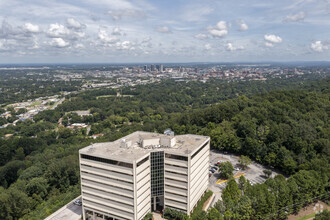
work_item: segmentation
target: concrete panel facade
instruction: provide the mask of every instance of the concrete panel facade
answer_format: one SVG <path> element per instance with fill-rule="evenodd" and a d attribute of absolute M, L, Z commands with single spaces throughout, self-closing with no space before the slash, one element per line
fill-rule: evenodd
<path fill-rule="evenodd" d="M 208 185 L 209 146 L 209 137 L 193 135 L 168 136 L 153 133 L 141 132 L 136 132 L 114 142 L 95 144 L 80 150 L 80 166 L 83 212 L 83 219 L 90 217 L 93 219 L 125 219 L 140 220 L 148 213 L 156 209 L 172 208 L 190 214 L 198 201 L 207 189 Z M 163 164 L 163 171 L 155 173 L 155 167 L 151 169 L 152 165 L 151 160 L 151 152 L 161 152 L 162 150 L 161 159 L 156 160 L 157 168 L 159 165 L 158 160 Z M 162 185 L 163 190 L 157 191 L 154 187 L 160 187 L 158 182 L 152 184 L 152 181 L 157 181 L 162 180 Z M 158 192 L 157 196 L 151 192 Z M 160 175 L 156 179 L 154 175 Z"/>

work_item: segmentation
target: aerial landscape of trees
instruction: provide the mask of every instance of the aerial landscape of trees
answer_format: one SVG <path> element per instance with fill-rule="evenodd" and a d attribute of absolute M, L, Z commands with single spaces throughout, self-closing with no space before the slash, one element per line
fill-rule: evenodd
<path fill-rule="evenodd" d="M 166 128 L 170 128 L 177 134 L 190 133 L 211 136 L 211 148 L 242 155 L 240 163 L 243 167 L 252 162 L 247 158 L 271 168 L 279 170 L 283 174 L 267 179 L 265 183 L 252 185 L 242 176 L 237 183 L 230 179 L 220 201 L 207 213 L 197 214 L 207 219 L 285 219 L 289 214 L 297 212 L 306 205 L 319 199 L 328 203 L 329 196 L 330 156 L 330 132 L 328 119 L 329 109 L 329 78 L 318 80 L 269 80 L 269 82 L 226 82 L 214 80 L 206 83 L 196 82 L 175 82 L 170 80 L 145 86 L 127 87 L 121 89 L 121 93 L 128 96 L 117 97 L 115 89 L 104 89 L 85 91 L 67 96 L 66 101 L 54 110 L 43 111 L 34 117 L 34 121 L 28 120 L 0 129 L 0 205 L 0 219 L 42 219 L 80 194 L 79 175 L 78 150 L 94 142 L 112 141 L 138 130 L 162 133 Z M 90 133 L 58 126 L 57 122 L 61 117 L 66 125 L 78 122 L 82 122 L 91 126 Z M 81 117 L 71 112 L 78 110 L 90 110 L 91 115 Z M 104 136 L 94 140 L 89 135 L 103 133 Z M 9 138 L 4 138 L 5 134 L 14 134 Z M 167 215 L 172 215 L 170 210 Z"/>

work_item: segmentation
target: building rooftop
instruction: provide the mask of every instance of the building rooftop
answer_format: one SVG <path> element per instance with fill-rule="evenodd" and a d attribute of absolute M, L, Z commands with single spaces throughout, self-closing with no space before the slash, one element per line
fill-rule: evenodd
<path fill-rule="evenodd" d="M 82 149 L 79 152 L 83 154 L 116 160 L 120 157 L 120 161 L 123 161 L 131 163 L 136 160 L 141 159 L 150 152 L 157 151 L 161 151 L 178 155 L 188 155 L 194 152 L 200 146 L 209 140 L 209 136 L 191 135 L 193 134 L 179 135 L 175 136 L 166 134 L 161 134 L 149 132 L 137 131 L 113 142 L 97 143 L 93 144 Z"/>

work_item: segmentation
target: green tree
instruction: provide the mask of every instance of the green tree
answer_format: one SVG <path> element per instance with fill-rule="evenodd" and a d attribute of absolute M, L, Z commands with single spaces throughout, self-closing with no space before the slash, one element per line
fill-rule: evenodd
<path fill-rule="evenodd" d="M 315 215 L 315 216 L 314 220 L 329 220 L 330 218 L 330 211 L 326 209 L 321 212 Z"/>
<path fill-rule="evenodd" d="M 241 196 L 241 192 L 239 188 L 237 183 L 236 182 L 233 178 L 229 180 L 227 185 L 223 191 L 221 197 L 222 195 L 222 199 L 227 210 L 232 208 L 236 205 L 239 200 L 239 199 Z"/>
<path fill-rule="evenodd" d="M 249 185 L 249 184 L 245 177 L 244 176 L 240 176 L 239 178 L 239 182 L 238 184 L 240 191 L 241 189 L 241 194 L 244 195 L 244 194 L 247 189 Z"/>
<path fill-rule="evenodd" d="M 223 216 L 221 214 L 216 208 L 212 207 L 208 212 L 207 216 L 207 220 L 223 220 Z"/>
<path fill-rule="evenodd" d="M 248 164 L 249 166 L 252 162 L 251 159 L 247 156 L 241 155 L 239 161 L 240 164 L 244 169 L 248 167 Z"/>
<path fill-rule="evenodd" d="M 263 170 L 263 172 L 268 179 L 272 174 L 272 171 L 270 170 L 265 170 L 267 169 Z"/>
<path fill-rule="evenodd" d="M 26 187 L 26 191 L 29 196 L 32 197 L 32 195 L 36 194 L 38 196 L 43 199 L 44 198 L 46 197 L 48 193 L 47 188 L 48 188 L 48 184 L 46 179 L 42 177 L 37 177 L 32 179 L 28 182 L 28 183 Z"/>
<path fill-rule="evenodd" d="M 219 171 L 221 178 L 223 178 L 227 179 L 233 176 L 233 173 L 234 169 L 232 164 L 228 161 L 226 162 L 220 163 L 219 166 Z"/>

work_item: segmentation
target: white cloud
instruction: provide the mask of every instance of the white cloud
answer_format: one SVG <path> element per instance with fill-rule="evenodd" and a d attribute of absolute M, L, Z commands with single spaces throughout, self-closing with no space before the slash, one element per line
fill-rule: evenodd
<path fill-rule="evenodd" d="M 222 30 L 212 29 L 208 31 L 210 32 L 209 33 L 214 37 L 223 37 L 228 34 L 228 31 L 226 30 Z"/>
<path fill-rule="evenodd" d="M 165 26 L 158 26 L 157 28 L 156 26 L 156 31 L 162 33 L 172 33 L 172 32 L 169 27 Z"/>
<path fill-rule="evenodd" d="M 269 42 L 272 43 L 280 43 L 282 42 L 282 38 L 278 36 L 274 35 L 264 35 L 264 39 Z"/>
<path fill-rule="evenodd" d="M 104 43 L 114 44 L 115 43 L 119 41 L 120 40 L 114 37 L 110 37 L 106 31 L 104 30 L 99 30 L 98 34 L 98 38 Z"/>
<path fill-rule="evenodd" d="M 227 51 L 231 51 L 242 50 L 245 48 L 242 46 L 235 46 L 231 43 L 227 43 L 225 46 Z"/>
<path fill-rule="evenodd" d="M 51 42 L 51 45 L 55 47 L 63 48 L 69 46 L 70 44 L 61 38 L 53 38 Z"/>
<path fill-rule="evenodd" d="M 219 21 L 216 25 L 216 27 L 220 30 L 227 30 L 227 23 L 224 21 Z"/>
<path fill-rule="evenodd" d="M 49 37 L 58 38 L 64 37 L 70 34 L 70 30 L 64 26 L 60 24 L 56 23 L 54 24 L 50 24 L 50 26 L 47 32 L 47 34 Z"/>
<path fill-rule="evenodd" d="M 295 22 L 304 20 L 307 15 L 307 13 L 303 11 L 300 11 L 300 12 L 286 16 L 285 21 L 291 22 Z"/>
<path fill-rule="evenodd" d="M 202 33 L 195 35 L 195 38 L 203 40 L 203 39 L 207 39 L 209 37 L 205 34 L 200 34 Z"/>
<path fill-rule="evenodd" d="M 267 42 L 265 42 L 265 46 L 271 48 L 275 46 L 271 43 Z"/>
<path fill-rule="evenodd" d="M 133 43 L 129 41 L 125 41 L 121 42 L 117 42 L 116 45 L 116 49 L 119 50 L 135 50 L 134 46 L 133 48 Z"/>
<path fill-rule="evenodd" d="M 238 21 L 237 23 L 239 26 L 239 30 L 241 31 L 245 31 L 249 29 L 249 28 L 245 21 L 243 20 Z"/>
<path fill-rule="evenodd" d="M 124 9 L 126 10 L 122 10 L 108 11 L 107 14 L 111 16 L 113 20 L 120 20 L 124 17 L 139 18 L 144 18 L 146 17 L 145 13 L 141 10 L 133 9 Z"/>
<path fill-rule="evenodd" d="M 211 36 L 219 38 L 223 37 L 228 34 L 227 23 L 224 21 L 220 21 L 215 25 L 217 26 L 211 26 L 207 28 L 209 33 L 211 34 Z"/>
<path fill-rule="evenodd" d="M 68 18 L 67 21 L 67 27 L 75 29 L 78 29 L 85 28 L 85 25 L 80 23 L 81 22 L 79 22 L 72 18 Z"/>
<path fill-rule="evenodd" d="M 204 47 L 207 51 L 208 50 L 212 49 L 212 46 L 209 44 L 205 44 Z"/>
<path fill-rule="evenodd" d="M 121 35 L 121 29 L 117 27 L 115 27 L 112 32 L 111 34 L 114 35 Z"/>
<path fill-rule="evenodd" d="M 323 51 L 328 49 L 328 47 L 324 45 L 323 45 L 321 41 L 317 41 L 311 44 L 311 49 L 317 52 L 323 52 Z"/>
<path fill-rule="evenodd" d="M 27 32 L 32 33 L 36 33 L 40 32 L 40 29 L 38 25 L 34 25 L 30 23 L 25 23 L 24 26 L 24 30 Z"/>

